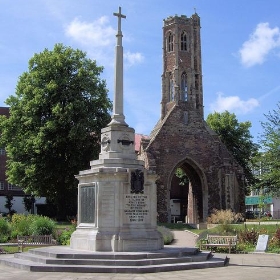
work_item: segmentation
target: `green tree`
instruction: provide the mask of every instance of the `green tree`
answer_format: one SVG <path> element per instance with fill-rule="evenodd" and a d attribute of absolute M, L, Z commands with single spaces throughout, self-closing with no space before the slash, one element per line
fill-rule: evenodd
<path fill-rule="evenodd" d="M 260 160 L 261 164 L 260 183 L 256 186 L 266 192 L 276 196 L 280 196 L 280 102 L 278 102 L 276 109 L 269 113 L 265 115 L 266 121 L 261 123 L 264 130 L 262 134 L 260 143 L 262 148 L 262 155 Z"/>
<path fill-rule="evenodd" d="M 11 215 L 16 212 L 12 209 L 13 205 L 13 201 L 14 199 L 12 194 L 7 194 L 6 197 L 6 201 L 4 206 L 6 207 L 4 208 L 7 208 L 9 214 Z"/>
<path fill-rule="evenodd" d="M 32 210 L 33 210 L 34 205 L 35 201 L 36 201 L 34 196 L 32 195 L 25 195 L 23 199 L 23 203 L 26 211 L 29 212 L 31 211 L 32 214 L 34 214 Z"/>
<path fill-rule="evenodd" d="M 251 185 L 255 183 L 255 179 L 252 168 L 254 164 L 254 159 L 258 153 L 258 145 L 252 141 L 252 137 L 250 133 L 251 124 L 249 121 L 243 122 L 238 122 L 235 114 L 227 111 L 221 113 L 216 112 L 208 115 L 206 122 L 219 136 L 222 142 L 224 143 L 235 159 L 240 165 L 243 168 L 245 177 L 248 185 Z"/>
<path fill-rule="evenodd" d="M 5 103 L 10 106 L 10 118 L 1 117 L 0 122 L 1 144 L 6 147 L 8 157 L 7 172 L 9 182 L 21 186 L 26 193 L 31 193 L 37 196 L 44 196 L 57 207 L 60 218 L 64 218 L 71 208 L 76 211 L 77 180 L 73 177 L 81 170 L 88 168 L 89 161 L 98 156 L 100 131 L 104 127 L 109 123 L 110 119 L 111 102 L 108 98 L 105 80 L 99 79 L 104 67 L 97 67 L 96 62 L 87 58 L 85 53 L 57 43 L 52 51 L 46 49 L 42 52 L 33 56 L 30 60 L 28 70 L 19 77 L 15 96 L 10 96 Z"/>
<path fill-rule="evenodd" d="M 180 182 L 179 181 L 179 185 L 183 185 L 183 186 L 188 184 L 189 182 L 189 180 L 185 172 L 182 168 L 177 168 L 175 172 L 175 176 L 179 178 Z"/>

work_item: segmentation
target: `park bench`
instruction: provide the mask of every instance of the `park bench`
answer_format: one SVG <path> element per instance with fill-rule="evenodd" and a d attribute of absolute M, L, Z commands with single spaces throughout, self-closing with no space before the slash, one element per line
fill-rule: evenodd
<path fill-rule="evenodd" d="M 237 236 L 229 236 L 211 235 L 207 235 L 207 238 L 205 239 L 200 240 L 200 249 L 201 251 L 204 247 L 206 249 L 211 248 L 209 249 L 216 248 L 228 248 L 229 250 L 229 254 L 231 253 L 231 249 L 235 249 L 236 251 L 237 243 Z"/>
<path fill-rule="evenodd" d="M 29 247 L 32 246 L 51 246 L 56 245 L 56 240 L 53 239 L 52 235 L 41 235 L 23 236 L 19 236 L 18 234 L 17 238 L 18 246 L 18 250 L 19 252 L 23 252 L 23 248 L 27 246 Z"/>

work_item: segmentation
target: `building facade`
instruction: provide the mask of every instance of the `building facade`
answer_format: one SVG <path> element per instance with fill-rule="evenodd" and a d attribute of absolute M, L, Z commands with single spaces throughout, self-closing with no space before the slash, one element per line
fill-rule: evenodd
<path fill-rule="evenodd" d="M 200 31 L 200 17 L 195 13 L 191 17 L 183 16 L 168 17 L 164 20 L 163 31 L 163 63 L 162 86 L 161 117 L 148 138 L 142 138 L 138 156 L 145 161 L 146 168 L 158 174 L 157 185 L 157 199 L 158 221 L 167 222 L 179 220 L 193 224 L 204 223 L 213 209 L 231 209 L 236 212 L 245 212 L 244 197 L 244 179 L 243 170 L 234 159 L 216 133 L 210 129 L 204 120 L 201 46 Z M 188 178 L 186 185 L 181 184 L 175 175 L 179 168 Z"/>

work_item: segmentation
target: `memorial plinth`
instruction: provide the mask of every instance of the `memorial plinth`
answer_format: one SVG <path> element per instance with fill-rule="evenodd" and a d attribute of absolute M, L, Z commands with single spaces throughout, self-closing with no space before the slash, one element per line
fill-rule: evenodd
<path fill-rule="evenodd" d="M 101 145 L 101 152 L 98 160 L 92 161 L 90 169 L 82 171 L 76 176 L 79 181 L 78 192 L 78 225 L 76 230 L 72 235 L 70 244 L 70 248 L 93 251 L 112 251 L 116 252 L 135 251 L 146 251 L 157 250 L 163 248 L 163 240 L 161 235 L 157 230 L 157 215 L 156 211 L 157 203 L 156 187 L 155 182 L 156 178 L 155 174 L 150 174 L 145 170 L 143 161 L 137 160 L 134 148 L 134 130 L 130 128 L 121 126 L 111 126 L 102 130 L 101 142 L 107 143 Z"/>

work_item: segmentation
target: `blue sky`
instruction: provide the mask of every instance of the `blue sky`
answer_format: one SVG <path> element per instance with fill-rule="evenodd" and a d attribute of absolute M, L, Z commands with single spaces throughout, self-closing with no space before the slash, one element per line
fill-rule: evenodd
<path fill-rule="evenodd" d="M 0 106 L 5 106 L 6 97 L 14 94 L 18 78 L 27 69 L 29 58 L 47 48 L 51 50 L 56 43 L 62 43 L 67 46 L 87 52 L 88 57 L 97 61 L 97 64 L 105 67 L 102 78 L 106 79 L 110 98 L 113 99 L 114 67 L 117 21 L 113 14 L 121 6 L 126 18 L 122 22 L 124 57 L 124 112 L 127 123 L 139 133 L 148 135 L 160 117 L 162 61 L 162 32 L 163 20 L 169 16 L 180 15 L 191 16 L 196 10 L 201 19 L 202 60 L 205 119 L 209 113 L 228 111 L 235 113 L 239 121 L 251 121 L 252 125 L 251 133 L 257 141 L 262 129 L 260 122 L 265 120 L 264 115 L 276 108 L 276 104 L 280 101 L 280 0 L 124 0 L 78 0 L 0 0 Z"/>

